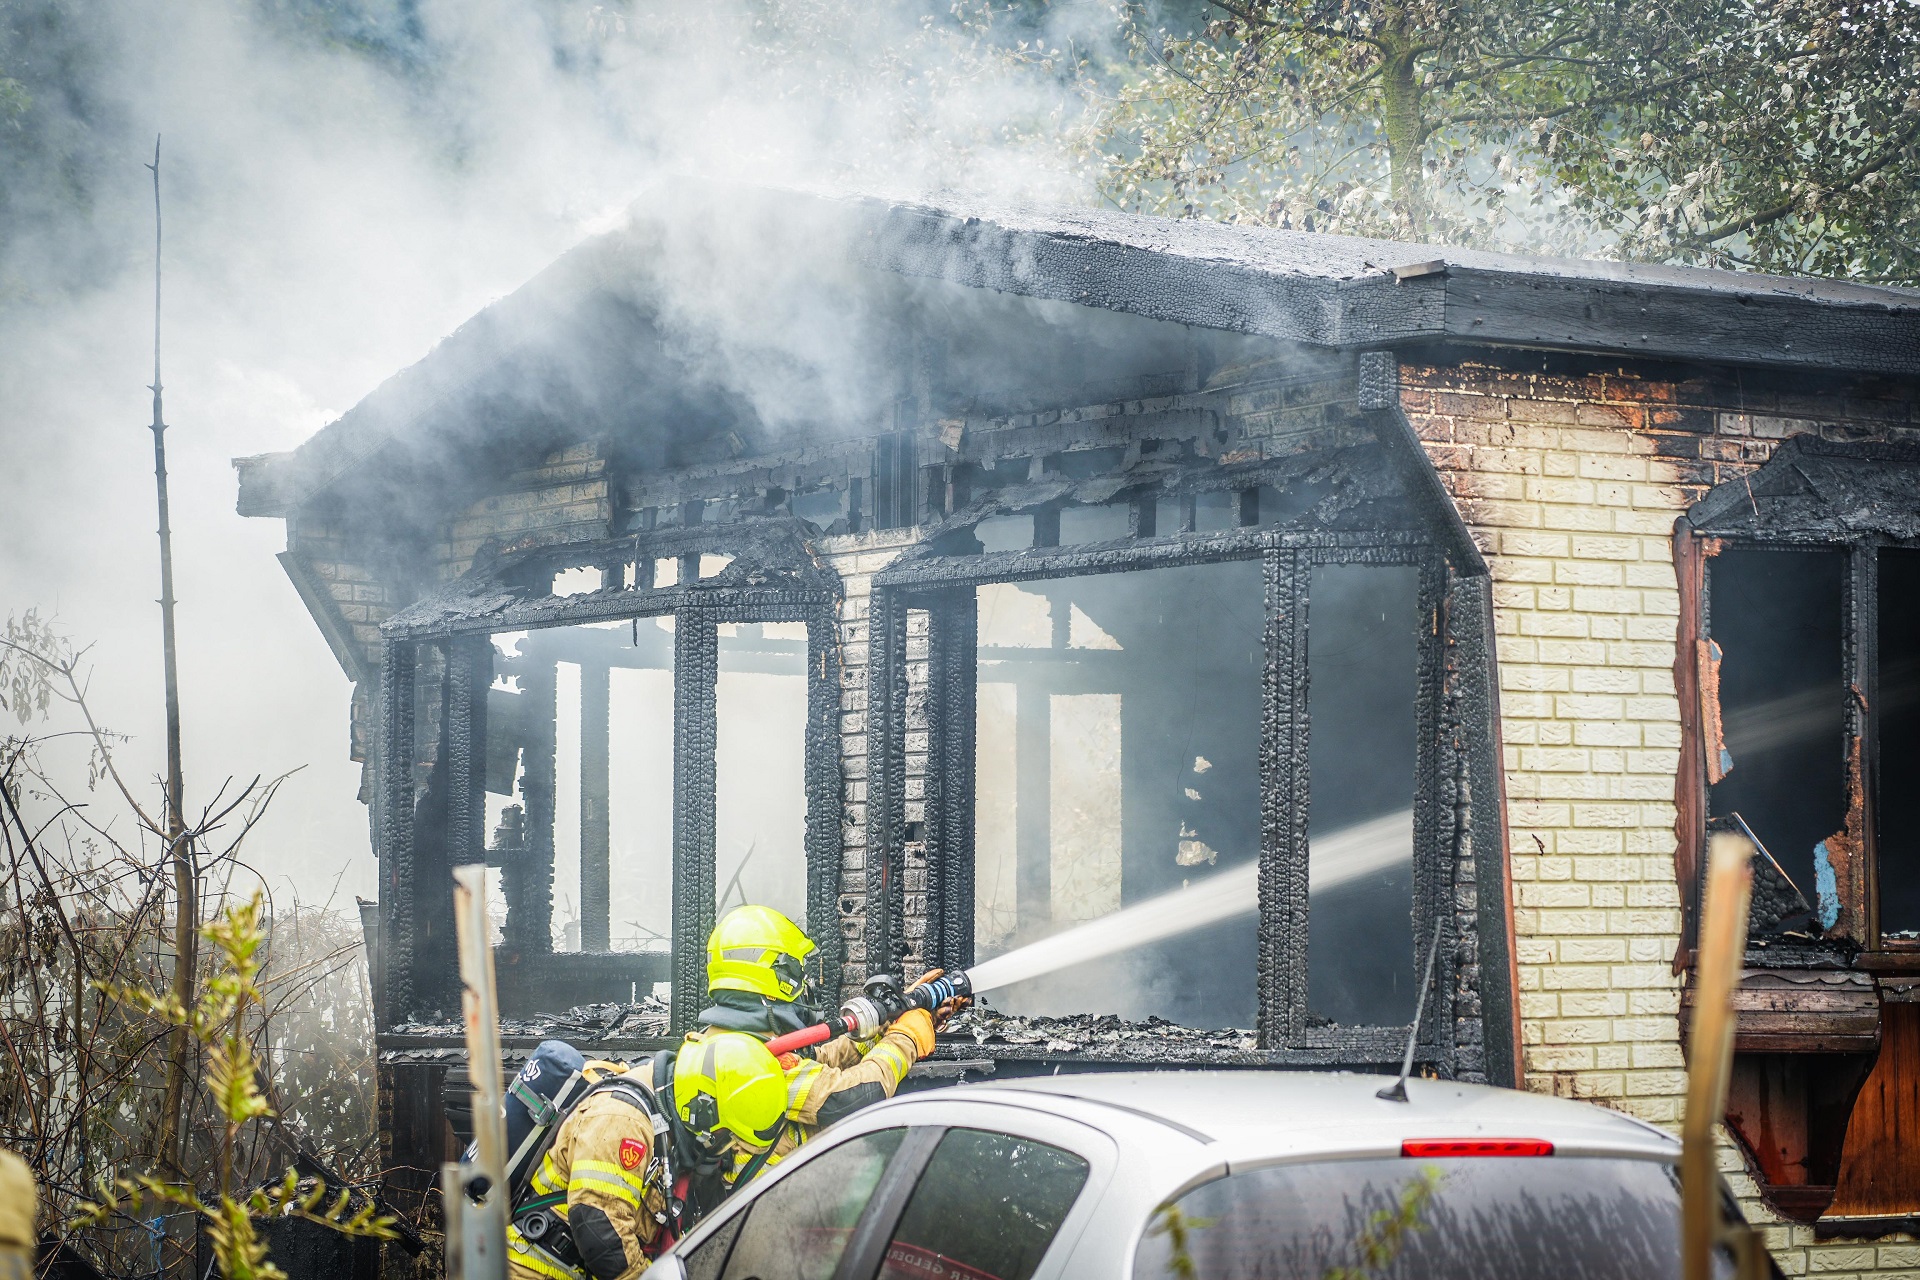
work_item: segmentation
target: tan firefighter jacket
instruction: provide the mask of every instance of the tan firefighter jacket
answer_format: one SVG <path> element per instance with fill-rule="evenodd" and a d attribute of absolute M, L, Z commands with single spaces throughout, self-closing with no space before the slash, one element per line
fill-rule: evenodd
<path fill-rule="evenodd" d="M 667 1210 L 664 1163 L 656 1160 L 652 1117 L 619 1088 L 589 1094 L 561 1123 L 551 1146 L 529 1182 L 533 1197 L 557 1197 L 551 1209 L 563 1219 L 579 1262 L 577 1267 L 526 1239 L 515 1226 L 508 1227 L 510 1269 L 513 1280 L 621 1280 L 637 1275 L 649 1265 Z"/>

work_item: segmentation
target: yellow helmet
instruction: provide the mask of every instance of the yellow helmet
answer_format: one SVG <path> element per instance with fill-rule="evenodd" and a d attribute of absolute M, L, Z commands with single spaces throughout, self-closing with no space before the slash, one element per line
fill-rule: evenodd
<path fill-rule="evenodd" d="M 746 905 L 733 909 L 720 919 L 708 940 L 708 991 L 733 990 L 749 992 L 780 1001 L 796 1001 L 805 985 L 805 958 L 815 950 L 815 943 L 784 914 L 764 906 Z"/>
<path fill-rule="evenodd" d="M 673 1083 L 674 1106 L 680 1118 L 708 1141 L 729 1135 L 751 1149 L 762 1149 L 774 1142 L 786 1108 L 786 1081 L 783 1069 L 759 1039 L 740 1032 L 714 1032 L 703 1035 L 691 1033 L 676 1055 Z"/>

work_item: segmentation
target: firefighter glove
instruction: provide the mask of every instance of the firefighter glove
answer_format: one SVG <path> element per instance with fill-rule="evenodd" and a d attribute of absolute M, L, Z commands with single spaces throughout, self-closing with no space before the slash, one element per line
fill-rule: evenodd
<path fill-rule="evenodd" d="M 904 1032 L 914 1044 L 918 1058 L 925 1059 L 933 1052 L 935 1045 L 934 1023 L 932 1016 L 925 1009 L 910 1009 L 893 1022 L 888 1030 Z"/>

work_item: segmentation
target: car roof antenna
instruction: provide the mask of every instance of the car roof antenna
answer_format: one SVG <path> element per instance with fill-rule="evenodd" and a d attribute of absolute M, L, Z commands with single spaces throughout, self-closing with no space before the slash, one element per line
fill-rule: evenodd
<path fill-rule="evenodd" d="M 1406 1089 L 1406 1083 L 1411 1071 L 1427 995 L 1432 983 L 1437 956 L 1445 931 L 1445 919 L 1436 920 L 1435 933 L 1426 962 L 1424 976 L 1418 997 L 1400 1074 L 1393 1084 L 1377 1091 L 1376 1098 L 1404 1103 L 1409 1101 Z"/>

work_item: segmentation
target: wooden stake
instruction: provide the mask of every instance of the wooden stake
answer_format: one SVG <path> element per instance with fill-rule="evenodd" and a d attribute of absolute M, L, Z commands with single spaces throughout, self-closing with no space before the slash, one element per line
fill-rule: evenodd
<path fill-rule="evenodd" d="M 467 864 L 454 868 L 454 902 L 468 1067 L 473 1089 L 473 1120 L 477 1155 L 471 1165 L 457 1166 L 463 1176 L 451 1218 L 448 1235 L 448 1280 L 507 1280 L 506 1228 L 508 1191 L 505 1182 L 506 1139 L 503 1106 L 502 1064 L 494 964 L 487 910 L 486 865 Z M 443 1171 L 443 1195 L 446 1182 L 456 1181 Z"/>
<path fill-rule="evenodd" d="M 1725 1112 L 1736 1021 L 1731 1000 L 1743 966 L 1752 883 L 1753 843 L 1735 832 L 1716 832 L 1711 836 L 1704 910 L 1696 960 L 1694 1005 L 1689 1037 L 1687 1096 L 1682 1135 L 1682 1280 L 1711 1280 L 1712 1252 L 1723 1235 L 1714 1128 Z"/>

